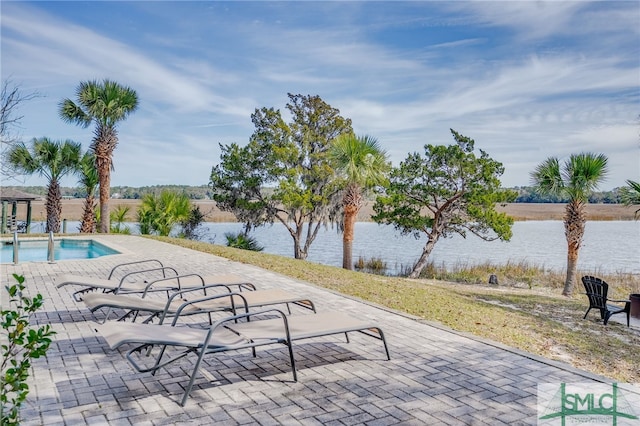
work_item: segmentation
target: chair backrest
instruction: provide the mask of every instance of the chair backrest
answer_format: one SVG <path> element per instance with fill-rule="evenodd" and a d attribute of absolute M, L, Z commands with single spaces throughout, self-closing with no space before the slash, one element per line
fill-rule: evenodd
<path fill-rule="evenodd" d="M 583 276 L 581 279 L 584 285 L 587 295 L 589 299 L 590 307 L 593 308 L 603 309 L 606 308 L 606 303 L 608 291 L 608 285 L 606 282 L 599 278 L 591 276 Z"/>

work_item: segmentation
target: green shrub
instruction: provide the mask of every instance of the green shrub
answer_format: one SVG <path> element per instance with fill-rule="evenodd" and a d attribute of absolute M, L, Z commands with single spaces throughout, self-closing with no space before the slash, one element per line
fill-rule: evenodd
<path fill-rule="evenodd" d="M 142 198 L 142 202 L 137 211 L 139 225 L 141 234 L 156 234 L 162 236 L 168 236 L 175 225 L 188 220 L 192 212 L 191 202 L 187 194 L 168 190 L 164 190 L 159 194 L 147 194 Z"/>
<path fill-rule="evenodd" d="M 124 224 L 127 220 L 127 217 L 130 211 L 130 206 L 118 205 L 115 209 L 110 212 L 110 232 L 114 233 L 130 235 L 131 231 L 129 227 Z"/>
<path fill-rule="evenodd" d="M 225 237 L 227 241 L 227 246 L 230 247 L 253 251 L 263 251 L 264 247 L 259 245 L 259 244 L 255 238 L 248 236 L 241 232 L 236 234 L 232 233 L 225 233 Z"/>
<path fill-rule="evenodd" d="M 10 299 L 8 309 L 1 311 L 1 326 L 3 331 L 2 348 L 2 370 L 0 380 L 0 425 L 20 424 L 20 407 L 27 397 L 29 390 L 27 382 L 31 366 L 31 360 L 45 355 L 51 343 L 51 336 L 55 334 L 49 325 L 38 327 L 30 327 L 29 316 L 43 306 L 43 298 L 40 293 L 31 299 L 24 295 L 24 277 L 13 274 L 17 284 L 5 287 Z"/>
<path fill-rule="evenodd" d="M 203 214 L 198 206 L 194 205 L 191 209 L 188 218 L 182 219 L 179 223 L 182 229 L 183 230 L 179 233 L 179 237 L 194 240 L 198 240 L 202 238 L 204 231 L 200 228 L 205 219 L 205 214 Z"/>

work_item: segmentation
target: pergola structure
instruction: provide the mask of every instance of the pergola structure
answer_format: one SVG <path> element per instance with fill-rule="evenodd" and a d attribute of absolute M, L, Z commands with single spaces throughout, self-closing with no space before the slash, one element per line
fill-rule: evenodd
<path fill-rule="evenodd" d="M 42 197 L 16 190 L 10 189 L 1 189 L 0 197 L 2 204 L 2 212 L 0 228 L 1 233 L 21 232 L 30 233 L 31 227 L 32 207 L 31 202 Z M 18 221 L 17 217 L 18 207 L 18 203 L 25 203 L 27 204 L 25 221 L 26 225 L 23 229 L 18 229 Z M 11 205 L 11 208 L 9 212 L 9 205 Z"/>

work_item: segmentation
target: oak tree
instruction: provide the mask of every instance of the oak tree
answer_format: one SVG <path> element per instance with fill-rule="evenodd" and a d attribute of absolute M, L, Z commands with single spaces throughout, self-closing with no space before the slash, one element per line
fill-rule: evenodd
<path fill-rule="evenodd" d="M 464 237 L 469 233 L 488 241 L 497 239 L 510 240 L 513 219 L 495 209 L 497 203 L 512 201 L 516 196 L 516 192 L 501 189 L 500 176 L 505 172 L 502 164 L 490 158 L 482 149 L 479 156 L 474 155 L 474 140 L 451 130 L 456 143 L 451 145 L 425 145 L 424 155 L 412 153 L 396 168 L 392 169 L 388 185 L 376 199 L 373 220 L 379 223 L 392 225 L 403 234 L 413 234 L 416 238 L 426 233 L 427 241 L 409 276 L 416 279 L 428 262 L 429 257 L 439 239 L 458 234 Z"/>
<path fill-rule="evenodd" d="M 291 118 L 290 122 L 285 122 L 280 111 L 273 108 L 256 109 L 251 117 L 255 130 L 246 146 L 235 144 L 221 145 L 221 162 L 212 169 L 210 180 L 212 196 L 221 210 L 234 213 L 238 221 L 245 224 L 246 234 L 254 227 L 279 222 L 287 229 L 293 240 L 295 259 L 306 259 L 309 249 L 321 226 L 326 226 L 338 212 L 337 191 L 335 185 L 335 173 L 329 162 L 327 153 L 332 141 L 341 134 L 352 133 L 351 120 L 341 116 L 339 111 L 323 101 L 319 96 L 289 94 L 289 101 L 286 106 Z"/>

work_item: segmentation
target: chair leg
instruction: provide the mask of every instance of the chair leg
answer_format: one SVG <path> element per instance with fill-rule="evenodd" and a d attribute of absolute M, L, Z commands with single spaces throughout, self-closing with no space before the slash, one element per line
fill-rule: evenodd
<path fill-rule="evenodd" d="M 184 407 L 191 391 L 198 372 L 204 356 L 206 353 L 206 348 L 201 348 L 199 356 L 196 362 L 188 384 L 183 395 L 180 405 Z"/>
<path fill-rule="evenodd" d="M 286 344 L 288 347 L 293 378 L 294 382 L 297 382 L 297 374 L 296 365 L 295 361 L 293 348 L 291 340 L 287 340 Z"/>
<path fill-rule="evenodd" d="M 589 307 L 586 312 L 583 318 L 583 319 L 587 319 L 586 318 L 591 309 L 591 307 Z"/>
<path fill-rule="evenodd" d="M 603 317 L 604 323 L 604 325 L 608 325 L 607 324 L 611 316 L 612 315 L 610 311 L 605 311 L 604 318 Z"/>

